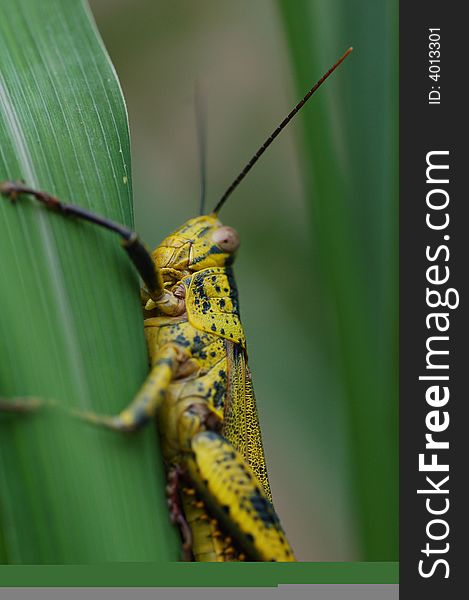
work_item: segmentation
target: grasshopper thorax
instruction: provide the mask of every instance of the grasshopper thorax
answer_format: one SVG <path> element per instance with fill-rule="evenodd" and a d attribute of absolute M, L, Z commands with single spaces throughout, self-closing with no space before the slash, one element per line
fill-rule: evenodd
<path fill-rule="evenodd" d="M 239 245 L 239 237 L 236 231 L 230 227 L 223 225 L 214 214 L 195 217 L 189 220 L 162 241 L 152 254 L 152 258 L 161 272 L 166 285 L 174 283 L 195 272 L 212 267 L 224 267 L 232 264 L 235 252 Z"/>

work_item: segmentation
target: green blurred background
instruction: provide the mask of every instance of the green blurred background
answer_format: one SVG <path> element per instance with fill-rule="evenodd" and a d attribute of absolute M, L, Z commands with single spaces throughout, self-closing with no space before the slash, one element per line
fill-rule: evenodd
<path fill-rule="evenodd" d="M 397 1 L 376 0 L 218 1 L 90 0 L 91 7 L 123 88 L 130 119 L 136 228 L 151 247 L 198 210 L 199 174 L 194 112 L 194 88 L 197 81 L 207 106 L 208 136 L 208 205 L 210 209 L 257 147 L 310 86 L 352 44 L 356 50 L 269 151 L 227 203 L 220 217 L 239 231 L 242 242 L 235 267 L 275 505 L 299 559 L 313 561 L 397 560 Z"/>

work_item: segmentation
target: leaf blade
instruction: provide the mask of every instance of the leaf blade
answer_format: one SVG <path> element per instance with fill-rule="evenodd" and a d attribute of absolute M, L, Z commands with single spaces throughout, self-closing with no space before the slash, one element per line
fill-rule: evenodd
<path fill-rule="evenodd" d="M 68 405 L 105 412 L 118 412 L 130 401 L 148 371 L 136 275 L 113 235 L 89 225 L 65 219 L 23 197 L 13 206 L 1 198 L 0 217 L 5 234 L 0 241 L 2 301 L 0 363 L 1 395 L 8 396 L 31 395 L 55 399 Z M 130 149 L 126 112 L 117 78 L 83 2 L 16 0 L 0 7 L 0 133 L 2 140 L 0 159 L 0 179 L 19 179 L 131 226 L 133 221 L 131 200 Z M 0 416 L 0 516 L 8 561 L 16 563 L 97 562 L 108 560 L 167 560 L 178 558 L 176 535 L 168 521 L 163 491 L 164 479 L 154 430 L 132 438 L 123 438 L 44 411 L 32 416 Z"/>

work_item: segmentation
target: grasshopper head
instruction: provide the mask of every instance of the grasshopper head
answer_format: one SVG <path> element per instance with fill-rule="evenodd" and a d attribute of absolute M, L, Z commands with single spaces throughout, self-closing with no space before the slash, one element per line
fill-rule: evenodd
<path fill-rule="evenodd" d="M 211 267 L 221 267 L 231 264 L 234 258 L 234 254 L 239 245 L 239 237 L 236 231 L 230 227 L 223 225 L 214 214 L 198 216 L 189 220 L 164 240 L 152 253 L 152 257 L 158 267 L 161 271 L 165 282 L 177 280 L 194 272 Z"/>

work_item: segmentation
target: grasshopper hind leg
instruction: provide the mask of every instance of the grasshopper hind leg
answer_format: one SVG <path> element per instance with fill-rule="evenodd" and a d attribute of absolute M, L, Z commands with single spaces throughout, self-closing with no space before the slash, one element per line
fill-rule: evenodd
<path fill-rule="evenodd" d="M 199 491 L 209 510 L 233 539 L 238 550 L 247 556 L 250 560 L 263 561 L 279 561 L 284 562 L 295 561 L 293 552 L 288 542 L 272 504 L 268 498 L 256 476 L 244 459 L 222 435 L 213 431 L 203 431 L 194 436 L 191 443 L 192 455 L 186 462 L 188 473 Z"/>

